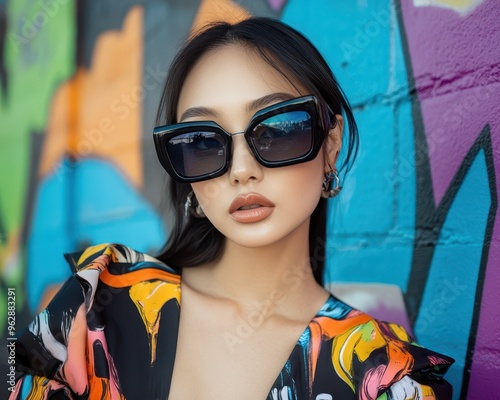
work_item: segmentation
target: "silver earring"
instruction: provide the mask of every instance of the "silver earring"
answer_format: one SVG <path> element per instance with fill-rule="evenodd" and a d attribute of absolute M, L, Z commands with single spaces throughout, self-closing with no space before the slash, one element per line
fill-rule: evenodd
<path fill-rule="evenodd" d="M 202 218 L 206 217 L 206 216 L 203 211 L 203 210 L 199 204 L 195 207 L 193 207 L 192 200 L 194 193 L 192 190 L 187 196 L 186 201 L 184 207 L 184 213 L 185 217 L 188 217 L 188 213 L 197 218 Z"/>
<path fill-rule="evenodd" d="M 342 188 L 340 185 L 340 180 L 338 174 L 336 170 L 332 169 L 325 174 L 323 180 L 322 188 L 322 192 L 321 196 L 324 198 L 332 198 L 338 195 Z"/>

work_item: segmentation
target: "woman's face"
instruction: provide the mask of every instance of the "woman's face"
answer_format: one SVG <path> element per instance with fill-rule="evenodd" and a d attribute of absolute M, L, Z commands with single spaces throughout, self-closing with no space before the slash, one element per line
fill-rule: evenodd
<path fill-rule="evenodd" d="M 329 169 L 328 164 L 333 165 L 340 146 L 342 124 L 341 117 L 337 116 L 340 122 L 330 133 L 329 140 L 314 160 L 297 165 L 275 168 L 266 168 L 259 164 L 253 156 L 242 134 L 233 137 L 233 153 L 232 162 L 228 172 L 222 176 L 210 180 L 191 184 L 193 190 L 204 212 L 212 223 L 227 239 L 245 247 L 258 247 L 272 244 L 302 230 L 307 236 L 310 216 L 320 200 L 323 175 Z M 250 119 L 258 110 L 284 100 L 310 94 L 298 83 L 293 85 L 251 50 L 238 45 L 227 45 L 203 56 L 188 75 L 181 92 L 176 116 L 179 122 L 212 120 L 231 133 L 244 131 Z"/>

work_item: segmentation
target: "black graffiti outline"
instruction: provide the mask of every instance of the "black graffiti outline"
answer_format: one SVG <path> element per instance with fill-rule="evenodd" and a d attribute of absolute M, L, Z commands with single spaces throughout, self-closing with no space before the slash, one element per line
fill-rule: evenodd
<path fill-rule="evenodd" d="M 483 150 L 485 158 L 491 202 L 487 220 L 478 272 L 473 312 L 468 341 L 460 391 L 460 399 L 465 400 L 467 395 L 479 321 L 485 274 L 488 262 L 489 251 L 498 204 L 495 170 L 491 138 L 490 125 L 486 124 L 462 161 L 438 206 L 435 205 L 427 142 L 420 103 L 411 61 L 411 57 L 401 7 L 401 0 L 395 3 L 407 75 L 409 91 L 412 101 L 412 116 L 414 124 L 414 147 L 419 150 L 415 154 L 416 178 L 416 201 L 415 236 L 412 257 L 412 261 L 407 290 L 404 295 L 408 313 L 412 324 L 417 319 L 436 247 L 436 243 L 449 211 L 466 177 L 468 172 L 479 152 Z"/>

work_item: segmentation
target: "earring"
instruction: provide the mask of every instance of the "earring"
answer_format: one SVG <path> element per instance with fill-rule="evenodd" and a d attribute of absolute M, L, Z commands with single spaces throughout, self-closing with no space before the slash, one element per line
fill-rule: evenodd
<path fill-rule="evenodd" d="M 340 180 L 337 171 L 333 169 L 331 169 L 324 175 L 322 187 L 322 192 L 321 196 L 324 198 L 332 198 L 338 195 L 342 188 L 340 185 Z"/>
<path fill-rule="evenodd" d="M 192 215 L 197 218 L 202 218 L 206 217 L 206 216 L 203 211 L 203 210 L 199 204 L 195 207 L 193 209 L 192 199 L 194 195 L 194 191 L 191 191 L 187 196 L 186 201 L 184 207 L 184 213 L 185 217 L 188 217 L 188 212 Z"/>

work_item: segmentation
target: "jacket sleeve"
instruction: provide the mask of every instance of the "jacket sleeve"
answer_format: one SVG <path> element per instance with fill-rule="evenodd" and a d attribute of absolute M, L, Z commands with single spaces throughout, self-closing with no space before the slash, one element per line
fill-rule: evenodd
<path fill-rule="evenodd" d="M 434 399 L 445 400 L 452 398 L 452 386 L 442 378 L 454 360 L 449 357 L 420 346 L 414 340 L 401 326 L 394 324 L 372 320 L 363 327 L 368 336 L 368 341 L 360 340 L 357 344 L 357 348 L 353 355 L 353 363 L 356 379 L 357 395 L 358 399 L 369 400 L 373 399 L 390 400 L 423 399 L 428 400 Z"/>
<path fill-rule="evenodd" d="M 89 247 L 78 260 L 73 260 L 73 274 L 64 284 L 46 308 L 36 316 L 28 326 L 20 332 L 16 341 L 16 369 L 18 373 L 18 381 L 10 398 L 34 400 L 45 399 L 85 399 L 90 392 L 87 343 L 88 335 L 87 312 L 92 305 L 99 275 L 113 259 L 113 248 L 106 245 Z"/>
<path fill-rule="evenodd" d="M 64 366 L 68 358 L 70 337 L 72 342 L 71 350 L 73 363 L 79 359 L 84 362 L 85 357 L 81 350 L 84 345 L 86 335 L 85 304 L 82 288 L 76 276 L 72 276 L 64 284 L 51 302 L 43 311 L 39 313 L 25 329 L 20 332 L 16 341 L 16 368 L 20 377 L 10 397 L 11 400 L 26 399 L 33 400 L 44 399 L 73 399 L 72 391 L 67 382 L 75 381 L 68 374 Z M 79 386 L 79 382 L 74 382 Z"/>
<path fill-rule="evenodd" d="M 151 257 L 121 245 L 104 244 L 90 247 L 81 253 L 70 255 L 66 258 L 73 270 L 73 275 L 68 279 L 49 304 L 18 336 L 16 343 L 16 357 L 17 382 L 11 400 L 26 399 L 30 400 L 63 399 L 81 400 L 93 398 L 124 400 L 113 357 L 109 354 L 104 319 L 105 307 L 112 293 L 120 293 L 127 289 L 129 280 L 135 282 L 138 270 L 143 267 L 139 275 L 147 280 L 151 276 L 158 276 L 163 279 L 174 277 L 174 282 L 169 287 L 178 288 L 178 276 L 171 273 L 169 269 Z M 122 287 L 116 287 L 117 291 L 111 293 L 103 282 L 103 274 L 107 279 L 127 283 Z"/>
<path fill-rule="evenodd" d="M 450 384 L 444 380 L 433 382 L 428 382 L 428 384 L 423 384 L 407 376 L 405 376 L 399 381 L 393 384 L 387 391 L 377 398 L 377 400 L 418 400 L 416 399 L 425 400 L 451 400 L 453 392 Z"/>

